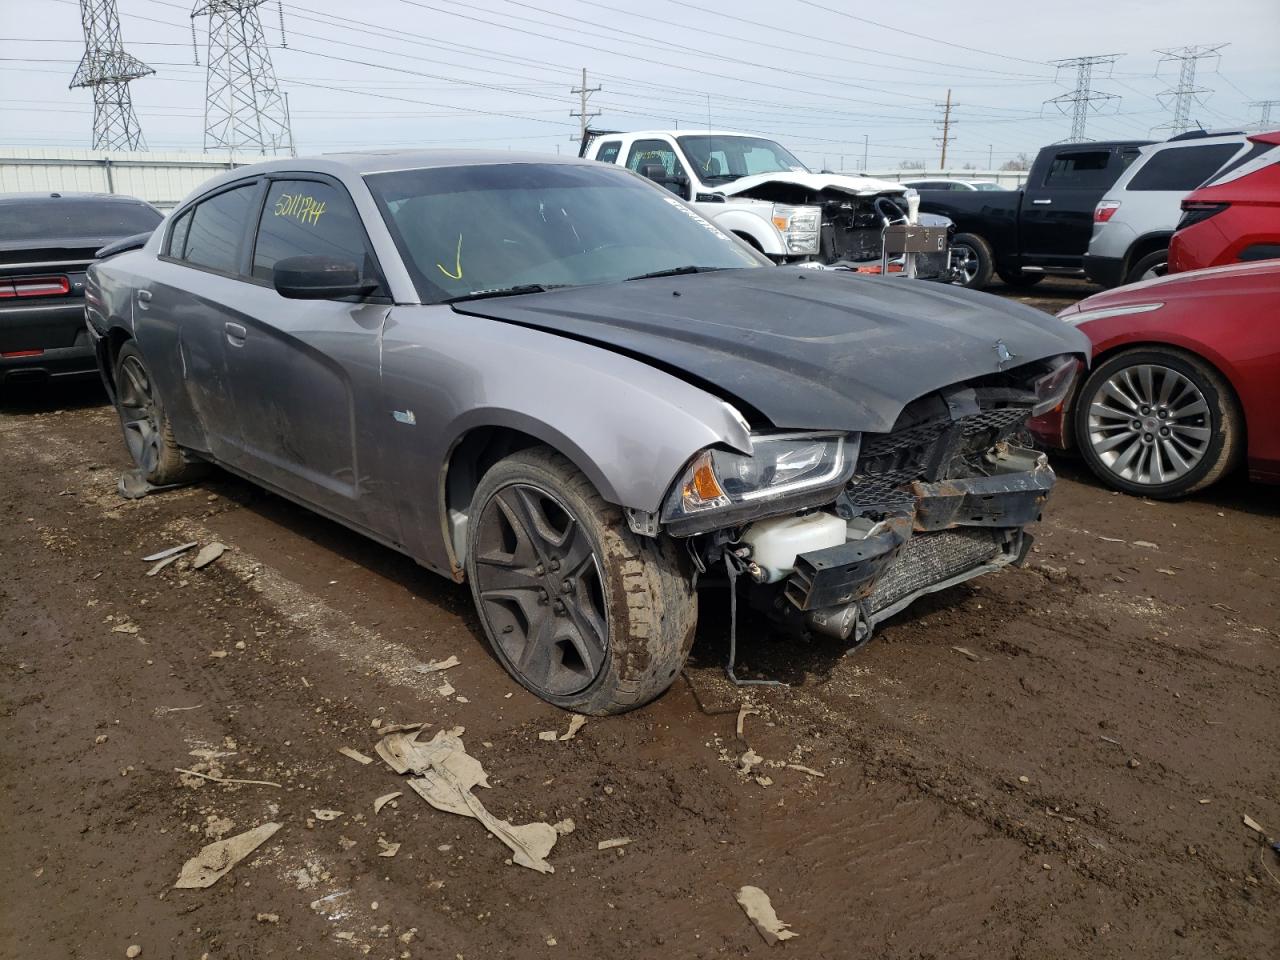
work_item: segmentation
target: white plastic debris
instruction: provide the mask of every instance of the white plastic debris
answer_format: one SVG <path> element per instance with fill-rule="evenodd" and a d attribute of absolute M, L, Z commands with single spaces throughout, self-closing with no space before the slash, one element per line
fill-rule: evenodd
<path fill-rule="evenodd" d="M 281 823 L 270 822 L 259 826 L 233 837 L 206 845 L 198 854 L 185 863 L 175 884 L 175 888 L 194 889 L 207 888 L 227 873 L 239 862 L 251 853 L 280 829 Z"/>
<path fill-rule="evenodd" d="M 795 932 L 789 929 L 789 925 L 778 918 L 767 894 L 756 886 L 742 886 L 736 894 L 737 901 L 767 944 L 772 946 L 783 940 L 787 940 L 798 936 Z"/>
<path fill-rule="evenodd" d="M 394 857 L 402 845 L 400 842 L 391 843 L 380 837 L 376 839 L 380 848 L 379 857 L 388 858 Z"/>
<path fill-rule="evenodd" d="M 399 791 L 383 795 L 375 799 L 373 803 L 373 807 L 375 815 L 389 802 L 398 798 L 404 794 Z"/>
<path fill-rule="evenodd" d="M 186 543 L 165 549 L 140 558 L 145 562 L 151 562 L 163 560 L 176 556 L 199 545 L 196 540 Z"/>
<path fill-rule="evenodd" d="M 340 748 L 338 752 L 347 757 L 363 765 L 369 764 L 373 762 L 372 758 L 352 748 L 344 746 Z"/>
<path fill-rule="evenodd" d="M 517 826 L 493 816 L 472 792 L 475 787 L 489 787 L 487 775 L 479 761 L 467 754 L 461 738 L 462 726 L 450 730 L 437 732 L 429 742 L 423 743 L 417 739 L 420 731 L 394 733 L 385 737 L 377 744 L 376 752 L 397 773 L 414 773 L 419 775 L 408 781 L 410 787 L 436 809 L 478 820 L 512 851 L 512 862 L 545 873 L 552 873 L 555 869 L 545 860 L 559 836 L 555 828 L 543 821 Z"/>
<path fill-rule="evenodd" d="M 434 661 L 414 667 L 414 671 L 421 674 L 427 674 L 439 672 L 458 666 L 460 662 L 456 655 L 452 655 L 447 658 L 442 660 Z"/>
<path fill-rule="evenodd" d="M 219 542 L 213 542 L 202 548 L 197 554 L 192 563 L 193 569 L 201 569 L 218 559 L 227 549 L 225 545 Z"/>
<path fill-rule="evenodd" d="M 596 848 L 601 851 L 629 845 L 634 841 L 630 838 L 623 837 L 599 841 Z"/>
<path fill-rule="evenodd" d="M 343 811 L 328 809 L 313 809 L 312 813 L 315 819 L 326 822 L 335 820 L 344 815 Z"/>

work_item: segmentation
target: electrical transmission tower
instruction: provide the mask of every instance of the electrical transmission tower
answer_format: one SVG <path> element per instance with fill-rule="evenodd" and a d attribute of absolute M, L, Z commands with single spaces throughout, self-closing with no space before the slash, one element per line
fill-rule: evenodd
<path fill-rule="evenodd" d="M 951 95 L 952 91 L 948 88 L 945 103 L 934 104 L 943 111 L 943 119 L 934 123 L 940 123 L 942 129 L 941 137 L 935 138 L 935 142 L 941 145 L 940 169 L 946 171 L 948 145 L 955 138 L 951 131 L 955 122 L 952 118 L 952 112 L 959 104 L 952 104 Z"/>
<path fill-rule="evenodd" d="M 1072 120 L 1071 134 L 1066 142 L 1086 141 L 1086 123 L 1090 110 L 1098 110 L 1101 104 L 1120 98 L 1115 95 L 1094 90 L 1092 85 L 1095 69 L 1106 67 L 1109 76 L 1111 67 L 1122 54 L 1086 56 L 1052 61 L 1059 71 L 1075 69 L 1075 88 L 1069 92 L 1048 100 L 1044 103 L 1054 105 L 1064 114 L 1070 113 Z"/>
<path fill-rule="evenodd" d="M 581 87 L 571 88 L 571 93 L 579 96 L 580 102 L 579 110 L 575 112 L 571 111 L 570 116 L 580 118 L 580 143 L 585 141 L 590 118 L 601 115 L 599 110 L 588 112 L 587 103 L 590 95 L 601 90 L 601 86 L 587 87 L 587 72 L 585 66 L 582 71 Z"/>
<path fill-rule="evenodd" d="M 153 69 L 124 51 L 115 0 L 79 0 L 85 44 L 85 52 L 70 84 L 69 88 L 92 87 L 94 100 L 93 150 L 146 150 L 140 126 L 134 110 L 128 85 L 130 81 L 155 73 Z"/>
<path fill-rule="evenodd" d="M 1271 117 L 1272 109 L 1276 107 L 1280 107 L 1280 100 L 1265 100 L 1251 103 L 1247 106 L 1251 109 L 1259 111 L 1259 118 L 1257 122 L 1257 126 L 1259 130 L 1266 131 L 1270 129 L 1272 124 Z"/>
<path fill-rule="evenodd" d="M 1161 55 L 1161 62 L 1178 62 L 1180 66 L 1177 86 L 1169 88 L 1156 96 L 1163 105 L 1172 102 L 1173 119 L 1153 129 L 1168 130 L 1175 135 L 1183 133 L 1192 128 L 1193 122 L 1190 115 L 1193 102 L 1198 103 L 1200 95 L 1213 92 L 1209 89 L 1195 86 L 1195 78 L 1199 61 L 1211 58 L 1220 58 L 1219 51 L 1228 44 L 1189 45 L 1180 48 L 1160 49 L 1153 51 Z"/>
<path fill-rule="evenodd" d="M 286 100 L 279 90 L 258 10 L 264 0 L 198 0 L 190 16 L 208 15 L 206 94 L 204 150 L 226 150 L 265 154 L 293 151 L 293 141 Z"/>

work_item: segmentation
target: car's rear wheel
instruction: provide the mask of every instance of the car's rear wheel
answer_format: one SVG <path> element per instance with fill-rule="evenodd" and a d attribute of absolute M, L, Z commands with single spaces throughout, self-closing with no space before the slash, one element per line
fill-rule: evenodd
<path fill-rule="evenodd" d="M 604 501 L 588 480 L 568 459 L 546 448 L 532 448 L 500 461 L 485 474 L 473 497 L 468 534 L 467 573 L 480 620 L 497 659 L 525 688 L 559 707 L 591 714 L 621 713 L 649 702 L 670 687 L 687 657 L 696 624 L 696 596 L 672 539 L 639 537 L 630 530 L 619 508 Z"/>
<path fill-rule="evenodd" d="M 1195 355 L 1167 348 L 1136 348 L 1116 354 L 1097 367 L 1083 385 L 1075 409 L 1077 447 L 1090 468 L 1105 483 L 1125 492 L 1163 500 L 1183 496 L 1212 485 L 1236 463 L 1242 449 L 1243 421 L 1231 388 L 1217 371 Z"/>
<path fill-rule="evenodd" d="M 1132 267 L 1126 277 L 1125 284 L 1131 284 L 1164 276 L 1168 271 L 1168 250 L 1164 249 L 1148 254 L 1137 261 Z"/>
<path fill-rule="evenodd" d="M 188 461 L 173 437 L 172 429 L 150 371 L 135 343 L 130 340 L 121 346 L 116 357 L 114 371 L 116 402 L 126 446 L 143 479 L 155 487 L 194 480 L 203 469 L 203 464 Z"/>
<path fill-rule="evenodd" d="M 990 283 L 994 268 L 994 256 L 990 246 L 982 237 L 972 234 L 962 233 L 955 236 L 951 245 L 951 258 L 952 268 L 956 276 L 955 283 L 970 289 L 983 289 Z"/>

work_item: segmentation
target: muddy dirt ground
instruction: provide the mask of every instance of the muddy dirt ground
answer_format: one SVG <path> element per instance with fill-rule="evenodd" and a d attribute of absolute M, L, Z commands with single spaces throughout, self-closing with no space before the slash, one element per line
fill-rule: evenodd
<path fill-rule="evenodd" d="M 229 475 L 136 502 L 119 500 L 115 482 L 126 461 L 113 414 L 92 386 L 4 398 L 0 415 L 0 957 L 121 958 L 132 944 L 147 958 L 689 957 L 762 956 L 771 953 L 733 899 L 741 884 L 759 885 L 799 936 L 773 950 L 809 958 L 1272 957 L 1280 927 L 1280 862 L 1241 821 L 1246 814 L 1280 835 L 1277 738 L 1280 723 L 1280 502 L 1276 491 L 1236 479 L 1184 503 L 1162 504 L 1109 494 L 1068 459 L 1028 564 L 925 599 L 849 657 L 831 643 L 786 644 L 748 622 L 741 643 L 748 674 L 786 679 L 791 688 L 736 690 L 723 679 L 727 595 L 706 592 L 692 664 L 666 697 L 638 713 L 587 723 L 572 741 L 540 741 L 539 731 L 566 729 L 567 716 L 529 697 L 487 655 L 464 588 Z M 372 754 L 380 725 L 410 721 L 465 728 L 464 741 L 492 778 L 483 803 L 511 822 L 575 820 L 551 854 L 552 876 L 518 867 L 476 822 L 436 811 L 410 792 L 374 815 L 373 799 L 406 786 L 382 761 L 363 766 L 337 752 L 343 746 Z M 182 864 L 205 844 L 273 820 L 281 830 L 209 890 L 172 890 Z M 188 540 L 225 542 L 229 552 L 201 571 L 184 558 L 149 578 L 142 555 Z M 1082 294 L 1081 285 L 1050 283 L 1024 297 L 1050 310 Z M 442 679 L 414 668 L 453 654 L 462 662 Z M 279 785 L 223 784 L 175 772 L 176 768 Z M 736 764 L 748 745 L 765 760 L 749 777 Z M 735 733 L 739 705 L 749 701 L 758 711 Z M 622 836 L 632 844 L 600 852 L 597 842 Z"/>

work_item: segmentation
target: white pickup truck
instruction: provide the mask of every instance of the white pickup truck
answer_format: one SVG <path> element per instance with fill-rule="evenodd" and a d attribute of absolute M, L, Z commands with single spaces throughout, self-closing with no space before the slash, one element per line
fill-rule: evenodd
<path fill-rule="evenodd" d="M 947 218 L 919 213 L 916 191 L 893 182 L 843 174 L 813 173 L 777 142 L 753 135 L 720 131 L 645 131 L 629 133 L 591 130 L 581 145 L 580 156 L 626 167 L 662 185 L 689 203 L 703 215 L 779 263 L 805 262 L 877 272 L 882 261 L 883 231 L 890 223 L 948 228 Z M 914 274 L 923 277 L 942 277 L 949 267 L 945 245 L 942 252 L 916 255 Z"/>

